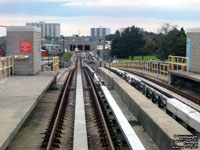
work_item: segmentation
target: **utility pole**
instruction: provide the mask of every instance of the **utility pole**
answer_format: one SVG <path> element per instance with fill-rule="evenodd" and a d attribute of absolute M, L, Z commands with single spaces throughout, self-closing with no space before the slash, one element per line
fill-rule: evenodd
<path fill-rule="evenodd" d="M 64 53 L 64 41 L 65 37 L 64 36 L 62 37 L 63 41 L 63 55 Z"/>

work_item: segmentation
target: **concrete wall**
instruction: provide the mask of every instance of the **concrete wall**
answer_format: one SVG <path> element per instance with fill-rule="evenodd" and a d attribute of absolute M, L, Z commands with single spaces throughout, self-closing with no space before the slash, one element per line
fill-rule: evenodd
<path fill-rule="evenodd" d="M 104 68 L 99 68 L 99 70 L 98 70 L 100 74 L 104 79 L 106 83 L 107 84 L 112 86 L 114 90 L 118 93 L 121 99 L 123 100 L 127 107 L 139 121 L 144 129 L 148 134 L 161 150 L 168 150 L 172 149 L 171 146 L 172 143 L 171 140 L 174 139 L 174 135 L 191 135 L 191 133 L 186 130 L 186 129 L 160 109 L 142 94 L 133 87 L 113 73 Z"/>
<path fill-rule="evenodd" d="M 33 75 L 39 72 L 40 70 L 40 40 L 41 34 L 39 29 L 35 27 L 27 26 L 12 26 L 7 28 L 7 55 L 27 55 L 30 57 L 26 59 L 15 59 L 15 68 L 14 66 L 15 72 L 13 72 L 17 75 Z M 31 53 L 24 53 L 20 52 L 20 41 L 31 41 Z"/>
<path fill-rule="evenodd" d="M 190 70 L 192 72 L 200 73 L 200 58 L 199 60 L 200 56 L 200 28 L 198 29 L 187 29 L 187 39 L 189 38 L 191 40 L 187 40 L 187 50 L 188 50 L 190 44 Z"/>

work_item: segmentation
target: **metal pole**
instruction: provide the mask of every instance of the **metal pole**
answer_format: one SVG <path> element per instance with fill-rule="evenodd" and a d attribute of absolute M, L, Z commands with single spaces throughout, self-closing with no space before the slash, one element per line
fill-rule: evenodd
<path fill-rule="evenodd" d="M 63 39 L 63 55 L 64 53 L 64 37 Z"/>

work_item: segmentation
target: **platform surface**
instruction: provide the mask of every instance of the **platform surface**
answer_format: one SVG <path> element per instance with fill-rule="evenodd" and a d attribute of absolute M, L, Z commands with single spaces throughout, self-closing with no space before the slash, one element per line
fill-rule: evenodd
<path fill-rule="evenodd" d="M 34 76 L 12 76 L 12 77 L 5 80 L 0 81 L 0 150 L 4 150 L 8 145 L 29 115 L 35 107 L 38 101 L 42 96 L 54 80 L 54 78 L 52 72 L 41 72 L 38 74 Z"/>
<path fill-rule="evenodd" d="M 192 80 L 198 82 L 200 82 L 200 74 L 198 73 L 191 72 L 179 71 L 171 71 L 168 73 L 174 75 L 178 76 Z"/>

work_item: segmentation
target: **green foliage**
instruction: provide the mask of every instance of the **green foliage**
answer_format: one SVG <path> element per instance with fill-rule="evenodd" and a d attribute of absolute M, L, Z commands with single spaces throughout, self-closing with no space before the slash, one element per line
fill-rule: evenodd
<path fill-rule="evenodd" d="M 145 43 L 143 51 L 144 51 L 143 55 L 154 55 L 156 52 L 156 43 L 157 35 L 156 34 L 151 32 L 152 33 L 146 32 L 144 32 L 144 37 Z"/>
<path fill-rule="evenodd" d="M 121 34 L 118 30 L 114 35 L 107 36 L 112 40 L 111 50 L 111 54 L 112 58 L 114 56 L 118 58 L 125 58 L 126 61 L 129 56 L 133 57 L 136 56 L 141 56 L 156 55 L 158 59 L 163 60 L 164 60 L 168 59 L 168 55 L 183 56 L 187 55 L 186 54 L 186 35 L 184 29 L 182 28 L 179 30 L 176 25 L 171 25 L 167 23 L 166 23 L 160 28 L 160 32 L 161 33 L 157 34 L 150 32 L 146 32 L 134 26 L 126 28 Z"/>
<path fill-rule="evenodd" d="M 143 55 L 144 53 L 143 49 L 144 47 L 145 41 L 143 37 L 143 35 L 141 29 L 134 26 L 133 26 L 125 29 L 123 33 L 120 34 L 119 31 L 116 31 L 114 38 L 113 37 L 111 48 L 112 48 L 111 53 L 112 56 L 117 56 L 119 58 L 127 58 L 129 56 Z"/>
<path fill-rule="evenodd" d="M 73 53 L 71 52 L 64 52 L 64 54 L 63 55 L 66 61 L 70 61 L 69 60 L 72 56 Z"/>
<path fill-rule="evenodd" d="M 158 48 L 157 57 L 161 59 L 162 60 L 164 60 L 168 58 L 168 55 L 183 56 L 187 55 L 186 54 L 186 35 L 184 30 L 182 27 L 179 31 L 176 27 L 173 27 L 173 29 L 169 30 L 166 29 L 165 31 L 169 31 L 164 33 L 166 34 L 162 34 L 162 32 L 159 36 L 158 44 Z"/>
<path fill-rule="evenodd" d="M 115 35 L 116 34 L 108 34 L 110 35 L 106 35 L 105 38 L 106 41 L 112 41 L 114 39 Z"/>

